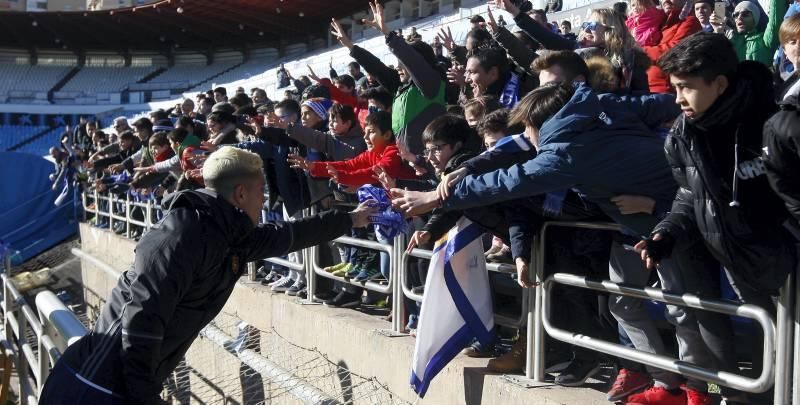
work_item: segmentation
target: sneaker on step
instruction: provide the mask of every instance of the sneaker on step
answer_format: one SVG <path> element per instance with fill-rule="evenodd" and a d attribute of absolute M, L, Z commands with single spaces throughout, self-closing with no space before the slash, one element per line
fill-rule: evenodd
<path fill-rule="evenodd" d="M 588 361 L 575 359 L 554 379 L 555 384 L 568 387 L 575 387 L 583 385 L 587 379 L 596 374 L 601 370 L 601 365 L 596 361 Z"/>
<path fill-rule="evenodd" d="M 347 291 L 341 291 L 337 296 L 330 300 L 325 301 L 324 304 L 326 306 L 333 307 L 350 308 L 354 308 L 359 306 L 361 302 L 361 297 L 358 295 L 346 292 Z"/>
<path fill-rule="evenodd" d="M 359 275 L 363 269 L 364 268 L 358 265 L 354 265 L 345 273 L 343 277 L 347 280 L 352 279 Z"/>
<path fill-rule="evenodd" d="M 306 284 L 304 280 L 303 279 L 299 279 L 293 284 L 285 291 L 287 295 L 291 296 L 295 296 L 299 293 L 298 292 L 306 288 Z"/>
<path fill-rule="evenodd" d="M 642 392 L 631 395 L 625 400 L 625 404 L 630 405 L 687 405 L 687 396 L 685 391 L 679 388 L 672 392 L 662 387 L 654 386 Z"/>
<path fill-rule="evenodd" d="M 686 393 L 687 400 L 686 405 L 712 405 L 712 398 L 707 392 L 703 392 L 695 390 L 686 386 L 682 387 Z"/>
<path fill-rule="evenodd" d="M 362 268 L 361 272 L 352 280 L 358 282 L 365 282 L 376 278 L 381 276 L 380 270 L 373 268 Z"/>
<path fill-rule="evenodd" d="M 326 272 L 330 273 L 334 272 L 343 268 L 349 264 L 348 262 L 344 262 L 331 266 L 325 267 L 323 270 Z"/>
<path fill-rule="evenodd" d="M 353 264 L 351 263 L 345 263 L 345 265 L 340 268 L 335 270 L 331 272 L 332 275 L 338 277 L 343 277 L 353 268 Z"/>
<path fill-rule="evenodd" d="M 526 339 L 521 335 L 518 340 L 513 344 L 510 351 L 499 357 L 490 360 L 486 366 L 489 371 L 501 373 L 521 373 L 524 369 L 526 362 Z"/>
<path fill-rule="evenodd" d="M 282 279 L 271 286 L 271 292 L 284 292 L 291 288 L 295 281 L 291 279 L 291 277 L 287 276 Z"/>
<path fill-rule="evenodd" d="M 462 350 L 461 353 L 469 357 L 476 358 L 482 358 L 495 357 L 494 344 L 490 347 L 484 346 L 480 342 L 476 340 L 468 347 Z"/>
<path fill-rule="evenodd" d="M 622 368 L 619 371 L 611 388 L 607 394 L 607 398 L 609 402 L 624 401 L 627 397 L 648 387 L 652 384 L 652 380 L 648 374 Z"/>
<path fill-rule="evenodd" d="M 297 292 L 296 296 L 299 298 L 303 299 L 307 299 L 308 295 L 308 291 L 306 286 L 304 286 L 301 290 Z"/>

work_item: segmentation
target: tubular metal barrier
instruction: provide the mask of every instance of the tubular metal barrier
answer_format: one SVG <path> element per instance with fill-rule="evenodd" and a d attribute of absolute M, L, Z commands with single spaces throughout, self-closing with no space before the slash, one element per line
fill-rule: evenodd
<path fill-rule="evenodd" d="M 723 371 L 715 371 L 665 356 L 641 351 L 599 339 L 567 331 L 553 326 L 550 319 L 551 301 L 551 291 L 556 283 L 568 286 L 656 301 L 668 304 L 682 306 L 752 319 L 760 325 L 764 333 L 763 359 L 774 359 L 776 334 L 774 322 L 767 311 L 757 306 L 705 299 L 689 294 L 680 295 L 667 293 L 662 290 L 648 287 L 642 288 L 630 287 L 605 280 L 601 281 L 593 281 L 581 276 L 563 273 L 555 273 L 544 282 L 542 302 L 544 312 L 542 317 L 544 330 L 552 337 L 567 343 L 619 357 L 698 379 L 715 383 L 743 391 L 755 393 L 765 392 L 772 386 L 775 374 L 774 362 L 765 360 L 764 366 L 758 378 L 754 379 Z"/>
<path fill-rule="evenodd" d="M 535 283 L 533 299 L 528 300 L 526 343 L 527 351 L 527 358 L 525 370 L 526 377 L 538 382 L 544 381 L 545 361 L 543 319 L 542 302 L 544 275 L 546 236 L 549 227 L 567 227 L 596 230 L 620 231 L 621 227 L 614 223 L 567 221 L 550 221 L 543 224 L 539 233 L 535 235 L 532 247 L 531 280 Z"/>
<path fill-rule="evenodd" d="M 689 294 L 679 295 L 652 288 L 635 288 L 607 281 L 594 281 L 574 274 L 556 273 L 545 279 L 545 255 L 548 230 L 552 227 L 561 227 L 613 231 L 620 231 L 621 227 L 613 223 L 553 221 L 544 223 L 532 246 L 531 278 L 536 287 L 523 289 L 521 317 L 515 318 L 495 313 L 496 324 L 519 328 L 527 326 L 526 341 L 527 345 L 526 378 L 543 383 L 545 376 L 545 333 L 556 339 L 575 345 L 747 392 L 760 393 L 775 387 L 774 404 L 800 404 L 800 342 L 800 323 L 795 322 L 800 316 L 800 288 L 795 287 L 796 277 L 788 277 L 778 300 L 776 319 L 764 309 L 753 305 L 706 299 Z M 661 355 L 643 352 L 617 344 L 563 330 L 553 326 L 549 317 L 552 306 L 550 293 L 556 284 L 628 296 L 752 319 L 759 324 L 764 334 L 764 366 L 758 378 L 750 378 L 728 372 L 712 370 Z M 369 281 L 362 283 L 335 276 L 325 271 L 319 264 L 319 245 L 296 252 L 302 259 L 297 261 L 280 258 L 267 258 L 263 260 L 306 274 L 308 291 L 307 302 L 313 302 L 319 276 L 392 296 L 392 333 L 403 333 L 405 313 L 404 297 L 421 303 L 423 295 L 413 293 L 410 282 L 408 261 L 410 257 L 430 259 L 433 252 L 417 248 L 405 253 L 406 237 L 400 233 L 390 245 L 346 236 L 335 239 L 334 243 L 375 250 L 389 255 L 390 267 L 389 279 L 383 283 Z M 83 193 L 84 212 L 93 212 L 99 217 L 107 217 L 110 221 L 125 221 L 129 236 L 131 224 L 148 229 L 153 228 L 152 215 L 162 209 L 152 201 L 141 203 L 98 194 Z M 115 278 L 119 276 L 119 272 L 78 249 L 72 249 L 73 254 L 91 263 Z M 487 270 L 504 273 L 517 274 L 514 265 L 487 263 Z M 131 207 L 138 207 L 146 211 L 144 222 L 130 219 Z M 18 318 L 25 327 L 31 315 L 11 317 L 15 331 L 20 330 Z M 116 204 L 125 204 L 124 216 L 113 209 Z M 250 266 L 248 271 L 251 282 L 255 280 L 255 266 Z M 44 334 L 43 344 L 53 344 L 49 337 Z M 89 209 L 90 199 L 94 199 L 95 209 Z M 24 356 L 31 351 L 21 345 Z M 107 213 L 101 207 L 101 202 L 108 205 Z M 37 324 L 40 337 L 42 326 Z M 314 211 L 308 210 L 305 215 L 311 215 Z"/>
<path fill-rule="evenodd" d="M 16 368 L 19 379 L 20 404 L 36 403 L 51 369 L 66 347 L 87 333 L 86 329 L 52 292 L 46 291 L 39 294 L 36 300 L 39 312 L 38 317 L 17 289 L 8 274 L 0 275 L 3 286 L 2 291 L 3 295 L 0 310 L 2 310 L 4 334 L 0 343 L 4 370 L 0 399 L 7 399 L 12 364 Z M 56 330 L 52 333 L 51 328 Z M 58 344 L 63 342 L 63 346 Z"/>
<path fill-rule="evenodd" d="M 89 332 L 87 329 L 52 291 L 47 290 L 41 292 L 36 295 L 35 302 L 38 314 L 40 320 L 44 331 L 51 337 L 59 350 L 63 352 L 68 346 L 74 343 Z"/>
<path fill-rule="evenodd" d="M 408 272 L 412 270 L 408 266 L 409 257 L 414 257 L 424 259 L 430 259 L 432 256 L 432 251 L 423 249 L 415 248 L 410 253 L 406 253 L 405 250 L 401 250 L 400 278 L 398 282 L 400 285 L 402 294 L 406 297 L 417 302 L 422 302 L 423 296 L 418 294 L 414 293 L 411 287 Z M 515 318 L 503 314 L 495 313 L 495 322 L 500 325 L 515 328 L 520 328 L 524 326 L 527 318 L 527 314 L 528 302 L 530 298 L 530 289 L 522 289 L 522 295 L 520 316 Z M 500 263 L 486 263 L 487 270 L 495 272 L 516 275 L 516 268 L 512 265 Z"/>

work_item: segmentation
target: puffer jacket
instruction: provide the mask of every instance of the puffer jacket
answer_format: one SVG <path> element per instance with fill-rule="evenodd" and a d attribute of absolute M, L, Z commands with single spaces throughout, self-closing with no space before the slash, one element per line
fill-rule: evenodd
<path fill-rule="evenodd" d="M 791 236 L 782 225 L 789 215 L 781 200 L 769 186 L 761 154 L 763 124 L 775 110 L 770 74 L 766 67 L 756 62 L 741 62 L 738 69 L 738 77 L 709 110 L 695 120 L 690 120 L 683 116 L 676 122 L 665 144 L 666 153 L 679 188 L 670 213 L 655 229 L 654 233 L 667 233 L 678 241 L 694 239 L 699 235 L 719 262 L 749 285 L 759 290 L 775 294 L 793 268 L 795 261 L 795 248 Z"/>
<path fill-rule="evenodd" d="M 780 105 L 781 110 L 765 123 L 763 138 L 763 157 L 768 178 L 772 187 L 784 201 L 787 209 L 794 218 L 796 224 L 800 224 L 800 176 L 797 175 L 800 171 L 800 105 L 797 98 L 793 97 Z"/>
<path fill-rule="evenodd" d="M 209 189 L 178 193 L 163 203 L 170 209 L 160 226 L 145 234 L 136 247 L 133 268 L 121 276 L 92 331 L 67 349 L 59 361 L 64 362 L 83 379 L 123 397 L 126 404 L 148 404 L 161 403 L 158 399 L 164 381 L 171 373 L 200 332 L 221 310 L 249 261 L 284 255 L 290 252 L 327 241 L 350 231 L 352 224 L 349 214 L 334 211 L 292 222 L 278 222 L 254 226 L 248 216 Z"/>

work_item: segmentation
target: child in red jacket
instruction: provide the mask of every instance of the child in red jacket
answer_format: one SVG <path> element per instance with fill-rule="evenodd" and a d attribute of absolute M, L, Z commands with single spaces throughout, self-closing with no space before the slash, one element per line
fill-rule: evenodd
<path fill-rule="evenodd" d="M 370 113 L 365 122 L 365 131 L 364 138 L 368 149 L 351 160 L 327 162 L 310 162 L 297 155 L 289 154 L 289 163 L 294 167 L 308 171 L 313 177 L 330 177 L 337 183 L 354 188 L 367 184 L 380 184 L 375 175 L 374 168 L 379 166 L 393 178 L 404 179 L 411 179 L 416 178 L 414 170 L 402 161 L 391 129 L 391 114 L 384 111 Z"/>

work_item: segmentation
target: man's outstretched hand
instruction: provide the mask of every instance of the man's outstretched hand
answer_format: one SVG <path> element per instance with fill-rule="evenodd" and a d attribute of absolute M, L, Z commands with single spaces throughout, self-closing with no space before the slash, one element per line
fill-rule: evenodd
<path fill-rule="evenodd" d="M 392 199 L 392 204 L 394 208 L 404 213 L 408 216 L 417 216 L 428 213 L 440 205 L 440 200 L 436 190 L 425 192 L 410 191 L 396 188 L 390 190 L 390 196 Z"/>
<path fill-rule="evenodd" d="M 372 200 L 368 200 L 363 202 L 350 213 L 353 228 L 362 228 L 366 226 L 370 223 L 369 217 L 377 213 L 377 208 L 374 204 L 376 203 Z"/>

